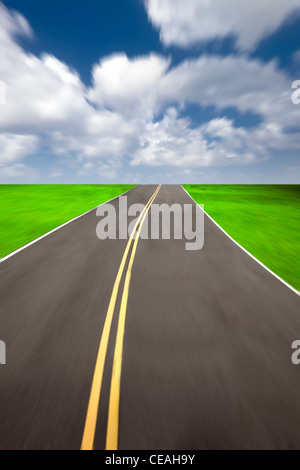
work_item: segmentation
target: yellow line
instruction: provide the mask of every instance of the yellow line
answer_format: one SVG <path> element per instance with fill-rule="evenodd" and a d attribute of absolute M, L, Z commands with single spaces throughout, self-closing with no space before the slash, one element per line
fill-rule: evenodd
<path fill-rule="evenodd" d="M 144 214 L 149 206 L 155 198 L 160 188 L 158 187 L 148 202 L 146 206 L 140 215 L 131 234 L 126 247 L 117 275 L 114 285 L 109 305 L 107 312 L 101 339 L 97 357 L 93 379 L 84 430 L 82 442 L 81 446 L 81 450 L 93 450 L 98 413 L 104 368 L 106 357 L 109 338 L 119 287 L 128 255 L 135 232 Z"/>
<path fill-rule="evenodd" d="M 146 209 L 139 227 L 137 233 L 134 243 L 127 271 L 126 275 L 121 303 L 116 341 L 114 356 L 113 369 L 111 383 L 109 406 L 107 431 L 106 440 L 106 450 L 118 450 L 119 419 L 120 392 L 122 365 L 123 347 L 126 317 L 128 298 L 133 264 L 135 257 L 140 234 L 146 216 L 157 194 L 156 194 L 152 201 Z M 159 186 L 158 191 L 159 191 L 161 186 Z"/>

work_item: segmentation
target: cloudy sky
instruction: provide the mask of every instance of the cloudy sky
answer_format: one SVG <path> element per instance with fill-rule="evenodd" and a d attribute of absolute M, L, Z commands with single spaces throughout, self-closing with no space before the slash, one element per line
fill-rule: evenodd
<path fill-rule="evenodd" d="M 300 78 L 300 0 L 84 0 L 7 0 L 0 4 L 0 81 L 5 83 L 7 104 L 0 104 L 0 183 L 160 183 L 300 183 L 300 106 L 292 103 L 292 83 Z"/>

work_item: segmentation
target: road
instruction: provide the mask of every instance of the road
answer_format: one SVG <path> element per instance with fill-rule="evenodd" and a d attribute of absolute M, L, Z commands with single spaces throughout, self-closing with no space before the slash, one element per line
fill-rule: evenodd
<path fill-rule="evenodd" d="M 0 339 L 6 342 L 8 365 L 0 367 L 0 449 L 78 449 L 91 446 L 97 449 L 104 449 L 110 432 L 117 433 L 117 445 L 120 450 L 143 449 L 288 449 L 300 448 L 300 368 L 291 363 L 292 343 L 300 338 L 300 298 L 231 241 L 209 218 L 205 216 L 205 243 L 201 251 L 185 251 L 185 240 L 144 240 L 132 241 L 117 293 L 106 350 L 104 346 L 109 306 L 121 261 L 129 240 L 99 240 L 96 236 L 97 213 L 92 211 L 0 264 Z M 161 186 L 154 203 L 191 204 L 191 200 L 181 186 Z M 128 204 L 138 203 L 147 204 L 158 186 L 137 186 L 128 193 Z M 118 367 L 113 369 L 113 361 L 121 353 L 119 408 L 113 390 L 118 393 Z M 130 276 L 128 269 L 135 244 L 136 251 Z M 128 298 L 126 303 L 126 275 L 128 279 Z M 117 198 L 112 204 L 118 208 Z M 104 365 L 101 378 L 101 360 Z"/>

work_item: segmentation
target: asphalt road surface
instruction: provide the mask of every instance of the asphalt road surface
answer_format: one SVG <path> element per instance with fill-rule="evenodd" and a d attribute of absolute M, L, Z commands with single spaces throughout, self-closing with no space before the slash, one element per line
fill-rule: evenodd
<path fill-rule="evenodd" d="M 209 218 L 205 217 L 205 246 L 199 251 L 185 251 L 186 240 L 146 240 L 132 241 L 120 280 L 104 357 L 99 357 L 99 345 L 105 338 L 104 329 L 116 279 L 129 240 L 99 240 L 96 236 L 96 226 L 99 221 L 94 210 L 0 264 L 0 339 L 6 342 L 7 366 L 0 366 L 0 449 L 81 449 L 85 431 L 88 445 L 103 450 L 107 444 L 109 415 L 112 433 L 117 433 L 117 445 L 120 450 L 145 449 L 157 450 L 198 449 L 300 449 L 300 367 L 292 364 L 292 343 L 300 338 L 300 298 L 233 243 Z M 191 204 L 191 200 L 180 186 L 161 186 L 154 203 Z M 128 193 L 128 203 L 147 203 L 158 187 L 149 185 L 137 187 Z M 113 361 L 118 355 L 122 357 L 121 369 L 113 368 Z M 99 361 L 104 363 L 101 386 L 98 394 L 100 372 Z M 118 403 L 118 377 L 121 378 Z M 94 431 L 90 424 L 97 420 Z M 118 199 L 112 203 L 118 209 Z M 122 341 L 116 341 L 117 332 Z M 130 272 L 130 257 L 133 262 Z"/>

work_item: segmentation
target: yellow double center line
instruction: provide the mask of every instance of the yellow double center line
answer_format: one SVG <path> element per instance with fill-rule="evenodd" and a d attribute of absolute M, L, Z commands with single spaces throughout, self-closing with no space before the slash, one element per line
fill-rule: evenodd
<path fill-rule="evenodd" d="M 138 219 L 128 241 L 116 278 L 107 312 L 98 352 L 86 418 L 81 448 L 83 450 L 93 450 L 98 416 L 103 374 L 107 352 L 109 338 L 120 284 L 133 239 L 134 242 L 126 274 L 121 302 L 114 355 L 113 367 L 110 392 L 106 445 L 106 450 L 118 450 L 119 414 L 120 392 L 123 348 L 126 315 L 130 282 L 131 278 L 132 268 L 142 227 L 147 214 L 159 191 L 162 186 L 158 186 L 156 190 L 148 202 Z"/>

